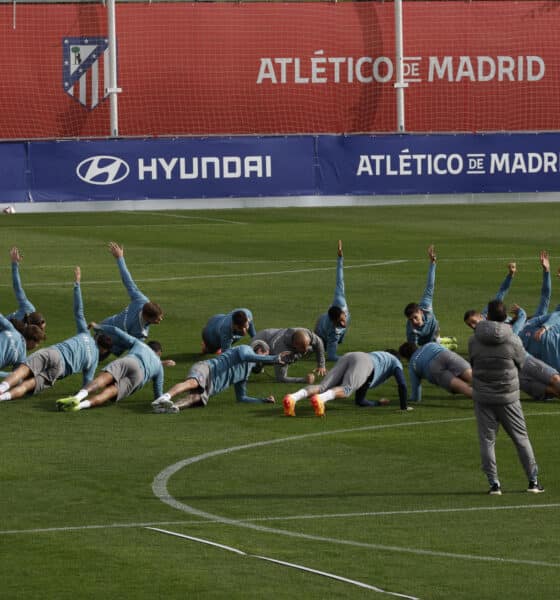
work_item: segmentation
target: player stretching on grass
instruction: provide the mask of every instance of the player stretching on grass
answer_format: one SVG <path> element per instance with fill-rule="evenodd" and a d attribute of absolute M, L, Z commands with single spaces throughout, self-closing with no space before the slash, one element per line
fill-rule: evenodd
<path fill-rule="evenodd" d="M 0 369 L 11 367 L 15 367 L 24 362 L 28 351 L 34 350 L 45 338 L 45 333 L 41 328 L 35 325 L 27 325 L 17 320 L 13 322 L 9 320 L 0 314 Z M 1 376 L 8 376 L 7 372 Z M 4 385 L 3 392 L 7 389 Z M 2 388 L 0 384 L 0 391 Z"/>
<path fill-rule="evenodd" d="M 28 299 L 23 288 L 19 272 L 19 264 L 22 260 L 22 256 L 17 247 L 12 247 L 10 251 L 12 274 L 12 284 L 18 305 L 18 309 L 6 316 L 10 321 L 22 321 L 24 324 L 35 325 L 44 330 L 46 325 L 43 315 L 36 311 L 35 307 Z"/>
<path fill-rule="evenodd" d="M 347 328 L 350 322 L 350 315 L 345 296 L 344 273 L 342 242 L 343 241 L 339 240 L 337 253 L 338 257 L 337 262 L 336 284 L 334 298 L 332 304 L 326 313 L 320 316 L 316 323 L 314 331 L 322 340 L 325 348 L 328 360 L 334 361 L 338 360 L 337 351 L 337 346 L 343 342 Z"/>
<path fill-rule="evenodd" d="M 360 352 L 353 352 L 347 353 L 340 357 L 336 364 L 327 374 L 319 385 L 310 385 L 286 396 L 283 400 L 284 414 L 288 416 L 295 416 L 295 407 L 297 402 L 311 396 L 311 404 L 317 416 L 324 416 L 326 403 L 334 399 L 346 398 L 356 391 L 355 401 L 358 406 L 369 407 L 388 404 L 389 400 L 370 401 L 366 399 L 367 391 L 380 385 L 393 375 L 397 383 L 401 410 L 407 410 L 407 388 L 400 360 L 390 352 L 379 351 L 370 353 Z"/>
<path fill-rule="evenodd" d="M 151 340 L 148 345 L 113 326 L 106 326 L 105 332 L 123 348 L 129 350 L 126 356 L 115 360 L 110 363 L 100 372 L 98 376 L 80 390 L 76 395 L 61 399 L 56 402 L 58 410 L 69 411 L 76 411 L 101 406 L 111 401 L 117 402 L 131 395 L 152 380 L 155 399 L 163 393 L 163 367 L 160 359 L 162 351 L 161 343 Z"/>
<path fill-rule="evenodd" d="M 203 406 L 207 404 L 209 398 L 234 385 L 237 401 L 247 403 L 275 403 L 274 397 L 256 398 L 247 395 L 247 381 L 256 364 L 283 364 L 284 359 L 288 359 L 289 352 L 279 356 L 269 355 L 270 350 L 268 344 L 262 341 L 254 341 L 249 345 L 241 345 L 225 351 L 215 358 L 195 363 L 191 368 L 185 380 L 175 385 L 166 393 L 157 398 L 152 404 L 155 413 L 178 413 L 181 409 Z M 179 395 L 184 395 L 175 402 L 171 399 Z"/>
<path fill-rule="evenodd" d="M 286 328 L 284 329 L 266 329 L 259 332 L 255 335 L 254 340 L 262 340 L 268 345 L 272 354 L 277 355 L 287 352 L 291 353 L 291 358 L 290 362 L 294 362 L 301 358 L 313 350 L 315 352 L 317 360 L 317 367 L 314 372 L 309 373 L 304 377 L 290 377 L 287 375 L 288 369 L 288 364 L 279 365 L 275 366 L 275 377 L 278 382 L 291 383 L 305 383 L 312 384 L 315 380 L 315 373 L 320 376 L 324 376 L 326 373 L 324 349 L 322 340 L 315 334 L 311 330 L 303 328 Z"/>
<path fill-rule="evenodd" d="M 118 337 L 113 337 L 110 331 L 110 326 L 118 328 L 139 340 L 143 341 L 147 339 L 150 325 L 160 323 L 163 319 L 163 311 L 159 305 L 150 301 L 139 289 L 133 280 L 126 266 L 123 247 L 114 242 L 109 242 L 109 249 L 116 260 L 122 279 L 131 301 L 129 305 L 120 312 L 104 319 L 97 327 L 112 337 L 113 344 L 112 353 L 119 357 L 127 349 L 127 345 L 122 345 Z"/>
<path fill-rule="evenodd" d="M 420 402 L 422 398 L 421 380 L 425 378 L 431 383 L 439 386 L 454 394 L 460 393 L 472 399 L 472 371 L 468 362 L 456 353 L 435 342 L 431 342 L 420 347 L 410 342 L 406 342 L 399 347 L 399 354 L 409 361 L 409 375 L 411 391 L 410 402 Z"/>
<path fill-rule="evenodd" d="M 53 386 L 56 381 L 76 373 L 82 372 L 84 385 L 93 379 L 98 363 L 109 355 L 111 347 L 111 340 L 107 335 L 101 334 L 94 339 L 90 335 L 84 315 L 82 297 L 80 288 L 81 272 L 80 267 L 75 267 L 74 298 L 74 316 L 78 333 L 73 337 L 47 348 L 39 350 L 31 355 L 10 374 L 3 381 L 0 385 L 0 401 L 17 399 L 31 393 L 37 394 Z"/>
<path fill-rule="evenodd" d="M 435 286 L 436 260 L 435 246 L 431 245 L 428 248 L 428 255 L 430 262 L 426 287 L 421 299 L 418 303 L 409 303 L 404 310 L 404 314 L 407 319 L 406 330 L 406 340 L 419 346 L 436 341 L 453 350 L 457 350 L 457 342 L 456 338 L 450 337 L 439 338 L 439 324 L 434 314 L 432 305 Z"/>
<path fill-rule="evenodd" d="M 210 318 L 207 323 L 202 332 L 202 354 L 213 353 L 227 350 L 237 341 L 248 334 L 252 338 L 255 336 L 256 332 L 251 311 L 246 308 L 238 308 L 227 314 L 218 314 Z"/>

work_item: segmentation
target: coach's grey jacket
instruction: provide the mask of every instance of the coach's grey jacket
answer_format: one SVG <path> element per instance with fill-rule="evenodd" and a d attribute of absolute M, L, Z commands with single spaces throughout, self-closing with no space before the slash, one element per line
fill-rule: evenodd
<path fill-rule="evenodd" d="M 520 391 L 518 371 L 522 368 L 526 357 L 526 353 L 519 337 L 514 334 L 510 325 L 499 322 L 485 320 L 478 323 L 473 336 L 469 340 L 469 357 L 473 371 L 473 379 L 472 384 L 474 401 L 489 404 L 509 404 L 519 399 Z"/>

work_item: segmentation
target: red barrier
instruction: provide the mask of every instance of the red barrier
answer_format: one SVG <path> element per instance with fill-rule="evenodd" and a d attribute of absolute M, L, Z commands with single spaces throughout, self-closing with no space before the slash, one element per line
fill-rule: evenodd
<path fill-rule="evenodd" d="M 396 128 L 393 3 L 364 2 L 335 4 L 309 3 L 221 4 L 178 3 L 124 4 L 117 5 L 119 96 L 119 122 L 121 136 L 232 134 L 391 132 Z M 560 53 L 556 33 L 560 28 L 560 6 L 546 1 L 497 2 L 404 2 L 404 18 L 406 94 L 406 129 L 413 132 L 442 131 L 560 130 L 557 94 L 560 87 Z M 97 60 L 99 104 L 92 109 L 92 68 L 84 57 L 83 104 L 80 100 L 75 70 L 70 96 L 66 61 L 75 61 L 90 39 L 107 35 L 105 8 L 101 5 L 17 4 L 15 26 L 12 5 L 0 5 L 0 138 L 100 136 L 109 135 L 109 101 L 103 98 L 103 58 Z"/>

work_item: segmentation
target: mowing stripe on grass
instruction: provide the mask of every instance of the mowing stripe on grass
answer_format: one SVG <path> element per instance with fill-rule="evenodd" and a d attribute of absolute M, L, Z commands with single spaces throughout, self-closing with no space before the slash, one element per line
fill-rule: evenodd
<path fill-rule="evenodd" d="M 288 516 L 243 518 L 239 519 L 240 523 L 307 520 L 347 518 L 355 518 L 412 515 L 490 511 L 517 510 L 555 509 L 560 508 L 560 503 L 551 503 L 549 504 L 534 504 L 487 506 L 475 507 L 428 509 L 403 510 L 399 511 L 375 511 L 344 513 L 292 515 Z M 147 528 L 166 525 L 188 525 L 221 524 L 221 520 L 201 519 L 181 519 L 183 520 L 102 524 L 36 528 L 22 529 L 0 530 L 0 535 L 33 534 L 105 529 L 134 528 Z"/>
<path fill-rule="evenodd" d="M 438 420 L 416 421 L 404 423 L 368 426 L 356 428 L 317 432 L 258 442 L 216 450 L 182 460 L 166 468 L 155 477 L 152 486 L 153 493 L 163 502 L 176 509 L 202 518 L 232 526 L 247 528 L 255 531 L 296 538 L 401 553 L 467 560 L 504 563 L 505 564 L 521 564 L 556 568 L 560 567 L 560 563 L 455 553 L 369 543 L 312 535 L 269 527 L 216 515 L 195 508 L 179 501 L 169 494 L 167 484 L 171 476 L 187 466 L 216 456 L 227 455 L 240 450 L 250 449 L 316 437 L 362 431 L 380 430 L 398 427 L 410 427 L 414 426 L 453 423 L 472 421 L 475 417 L 463 417 Z M 530 416 L 559 415 L 558 411 L 537 413 Z"/>
<path fill-rule="evenodd" d="M 300 565 L 258 555 L 249 554 L 241 550 L 204 539 L 154 527 L 146 527 L 148 529 L 169 535 L 208 545 L 215 547 L 244 556 L 258 559 L 319 575 L 380 593 L 386 594 L 409 600 L 420 600 L 416 597 L 388 591 L 378 587 L 327 572 L 321 571 Z"/>

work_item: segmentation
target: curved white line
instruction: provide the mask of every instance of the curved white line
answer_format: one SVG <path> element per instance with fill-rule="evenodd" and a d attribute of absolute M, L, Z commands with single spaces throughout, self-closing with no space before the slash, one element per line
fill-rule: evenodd
<path fill-rule="evenodd" d="M 173 508 L 206 519 L 225 524 L 249 529 L 260 532 L 276 534 L 295 538 L 326 542 L 343 545 L 419 555 L 434 556 L 491 562 L 552 567 L 560 567 L 560 563 L 454 553 L 376 544 L 312 535 L 269 527 L 259 525 L 245 521 L 220 516 L 200 510 L 179 501 L 169 494 L 167 484 L 170 478 L 176 473 L 185 467 L 212 457 L 224 455 L 239 451 L 316 437 L 353 432 L 425 425 L 455 423 L 474 420 L 474 417 L 457 418 L 379 425 L 319 432 L 263 441 L 216 450 L 182 460 L 166 468 L 155 477 L 152 484 L 152 489 L 155 496 Z M 558 411 L 534 414 L 526 416 L 560 415 Z"/>

